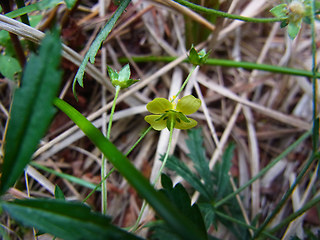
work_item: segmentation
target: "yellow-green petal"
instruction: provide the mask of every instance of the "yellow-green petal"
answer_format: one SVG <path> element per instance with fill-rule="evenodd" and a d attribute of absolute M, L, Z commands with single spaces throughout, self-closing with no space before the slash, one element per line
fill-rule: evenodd
<path fill-rule="evenodd" d="M 176 111 L 181 112 L 186 115 L 192 114 L 193 113 L 197 111 L 201 105 L 201 100 L 197 98 L 196 99 L 193 95 L 189 95 L 184 97 L 179 100 L 176 107 Z"/>
<path fill-rule="evenodd" d="M 160 115 L 149 115 L 144 118 L 146 122 L 148 122 L 151 126 L 154 129 L 160 131 L 167 127 L 166 122 L 168 121 L 164 120 L 163 119 L 163 118 L 159 120 L 159 118 L 162 116 Z"/>
<path fill-rule="evenodd" d="M 177 121 L 175 123 L 174 129 L 175 128 L 183 130 L 189 129 L 195 127 L 197 125 L 197 121 L 193 119 L 189 118 L 187 119 L 191 122 Z"/>
<path fill-rule="evenodd" d="M 148 111 L 154 114 L 161 114 L 166 112 L 164 111 L 167 111 L 172 110 L 173 106 L 171 102 L 168 100 L 164 98 L 155 98 L 155 99 L 148 103 L 147 106 L 146 105 Z"/>

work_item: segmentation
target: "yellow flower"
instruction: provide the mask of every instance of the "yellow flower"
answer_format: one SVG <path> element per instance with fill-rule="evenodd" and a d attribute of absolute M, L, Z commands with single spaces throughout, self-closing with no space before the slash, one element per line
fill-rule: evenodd
<path fill-rule="evenodd" d="M 196 120 L 192 119 L 185 116 L 193 113 L 197 111 L 201 105 L 201 100 L 196 98 L 192 95 L 188 95 L 180 99 L 177 104 L 173 103 L 168 100 L 164 98 L 155 98 L 154 100 L 147 104 L 147 110 L 156 115 L 149 115 L 145 117 L 145 121 L 149 123 L 154 130 L 162 130 L 167 127 L 170 130 L 172 130 L 171 127 L 179 129 L 189 129 L 194 127 L 198 124 Z"/>

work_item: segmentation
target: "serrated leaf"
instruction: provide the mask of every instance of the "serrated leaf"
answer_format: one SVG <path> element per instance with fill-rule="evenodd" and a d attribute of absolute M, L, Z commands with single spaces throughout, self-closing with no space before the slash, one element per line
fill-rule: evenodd
<path fill-rule="evenodd" d="M 166 164 L 167 165 L 165 166 L 174 171 L 179 175 L 185 180 L 196 190 L 208 200 L 212 199 L 211 198 L 211 194 L 207 191 L 207 189 L 196 174 L 191 171 L 182 161 L 177 158 L 173 156 L 169 156 Z M 163 161 L 163 155 L 160 160 Z"/>
<path fill-rule="evenodd" d="M 63 200 L 49 199 L 29 199 L 27 200 L 17 200 L 13 202 L 2 202 L 1 204 L 4 210 L 13 218 L 24 225 L 29 227 L 33 227 L 44 232 L 47 232 L 63 239 L 70 239 L 74 240 L 89 239 L 103 240 L 108 239 L 142 239 L 112 225 L 109 217 L 93 212 L 84 204 L 73 202 L 68 202 Z"/>
<path fill-rule="evenodd" d="M 175 187 L 170 186 L 170 184 L 165 184 L 166 188 L 164 188 L 160 189 L 160 193 L 161 192 L 167 196 L 171 203 L 175 206 L 180 209 L 184 216 L 192 221 L 198 228 L 200 230 L 206 235 L 207 234 L 206 230 L 200 210 L 197 204 L 195 204 L 191 205 L 191 201 L 189 196 L 183 185 L 179 183 L 174 186 Z M 162 178 L 169 178 L 169 177 L 164 174 L 162 174 Z M 165 180 L 161 180 L 168 182 L 168 180 L 167 179 Z"/>
<path fill-rule="evenodd" d="M 58 32 L 52 34 L 48 34 L 44 39 L 40 48 L 39 56 L 33 55 L 30 58 L 23 75 L 22 86 L 15 92 L 11 110 L 10 120 L 5 141 L 4 156 L 0 189 L 0 194 L 3 194 L 8 188 L 12 186 L 19 177 L 30 160 L 32 155 L 36 149 L 39 142 L 45 133 L 56 111 L 52 103 L 56 95 L 60 85 L 61 73 L 58 69 L 61 53 L 61 45 Z"/>
<path fill-rule="evenodd" d="M 219 166 L 217 178 L 217 190 L 218 188 L 217 195 L 217 199 L 219 199 L 225 196 L 228 192 L 228 187 L 230 184 L 229 178 L 229 174 L 228 173 L 231 167 L 232 163 L 233 154 L 235 147 L 235 145 L 233 144 L 229 144 L 224 153 L 222 157 L 222 161 L 221 165 L 217 165 Z"/>
<path fill-rule="evenodd" d="M 6 55 L 1 55 L 0 53 L 0 73 L 7 78 L 11 80 L 16 80 L 17 74 L 22 70 L 20 65 L 18 61 L 14 58 Z"/>
<path fill-rule="evenodd" d="M 211 172 L 209 168 L 209 163 L 205 155 L 205 150 L 203 146 L 203 138 L 201 132 L 201 128 L 197 128 L 199 129 L 193 129 L 188 131 L 188 135 L 189 137 L 186 141 L 186 143 L 190 152 L 188 155 L 194 164 L 194 166 L 201 178 L 204 180 L 207 191 L 210 195 L 212 198 L 213 194 L 213 181 Z"/>
<path fill-rule="evenodd" d="M 218 226 L 217 222 L 216 213 L 215 215 L 215 210 L 211 204 L 207 203 L 201 203 L 200 202 L 199 207 L 203 215 L 204 222 L 206 226 L 206 227 L 208 230 L 211 226 L 212 224 L 216 230 Z"/>

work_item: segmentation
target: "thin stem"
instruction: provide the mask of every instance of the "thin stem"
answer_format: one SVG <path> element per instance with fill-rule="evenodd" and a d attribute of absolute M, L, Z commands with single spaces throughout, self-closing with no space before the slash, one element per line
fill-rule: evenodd
<path fill-rule="evenodd" d="M 283 220 L 275 227 L 270 230 L 271 233 L 274 233 L 281 229 L 281 228 L 285 226 L 298 217 L 314 206 L 320 202 L 320 196 L 313 198 L 312 200 L 307 203 L 302 207 L 298 210 Z"/>
<path fill-rule="evenodd" d="M 229 221 L 233 222 L 237 224 L 245 227 L 252 230 L 256 230 L 256 228 L 254 226 L 246 224 L 246 223 L 238 219 L 232 217 L 221 212 L 217 211 L 215 211 L 215 214 Z M 268 232 L 264 232 L 261 234 L 265 234 L 263 235 L 270 237 L 268 238 L 277 240 L 280 239 L 272 235 Z"/>
<path fill-rule="evenodd" d="M 228 60 L 226 59 L 208 58 L 204 64 L 205 65 L 209 65 L 227 67 L 242 68 L 250 70 L 258 70 L 284 74 L 300 76 L 309 77 L 313 77 L 313 72 L 305 70 L 285 67 L 276 66 L 267 64 L 261 64 L 249 62 L 238 61 Z M 143 57 L 132 57 L 132 60 L 137 63 L 144 62 L 171 62 L 177 59 L 177 57 L 165 56 L 145 56 Z M 122 63 L 129 61 L 127 58 L 119 58 L 119 62 Z M 316 77 L 320 79 L 320 73 L 316 71 Z M 187 59 L 182 62 L 189 62 Z"/>
<path fill-rule="evenodd" d="M 114 97 L 113 104 L 111 110 L 111 112 L 109 118 L 108 128 L 107 132 L 107 136 L 106 136 L 108 140 L 110 140 L 110 136 L 112 124 L 113 117 L 115 109 L 117 99 L 121 88 L 119 87 L 121 86 L 116 86 L 115 96 Z"/>
<path fill-rule="evenodd" d="M 173 130 L 174 126 L 174 122 L 172 120 L 171 122 L 170 129 L 170 133 L 169 140 L 166 153 L 163 160 L 162 164 L 157 175 L 152 184 L 154 186 L 158 181 L 165 166 L 168 158 L 171 146 L 172 140 Z M 147 205 L 146 201 L 144 200 L 138 217 L 134 225 L 133 226 L 130 231 L 133 232 L 135 232 L 138 228 L 139 224 L 145 209 Z"/>
<path fill-rule="evenodd" d="M 115 170 L 114 166 L 109 172 L 99 183 L 87 196 L 82 202 L 86 202 L 91 195 L 96 191 L 97 191 L 102 184 Z M 140 137 L 136 142 L 129 150 L 125 155 L 127 157 L 130 153 L 137 145 L 146 135 L 152 128 L 151 125 Z"/>
<path fill-rule="evenodd" d="M 295 181 L 276 206 L 272 213 L 267 217 L 263 223 L 259 228 L 253 237 L 258 237 L 260 234 L 278 213 L 281 209 L 287 200 L 291 195 L 295 188 L 302 179 L 305 174 L 309 168 L 316 158 L 316 155 L 318 147 L 319 127 L 319 123 L 317 117 L 317 88 L 316 55 L 315 32 L 314 18 L 315 10 L 315 4 L 314 0 L 313 0 L 311 4 L 311 12 L 312 10 L 311 19 L 312 51 L 312 69 L 313 91 L 313 131 L 312 135 L 313 145 L 313 153 L 302 170 L 297 177 Z"/>
<path fill-rule="evenodd" d="M 107 213 L 107 177 L 108 173 L 107 164 L 107 160 L 105 156 L 102 157 L 101 172 L 101 179 L 105 179 L 102 181 L 101 196 L 101 201 L 102 213 L 105 214 Z M 111 130 L 114 112 L 115 112 L 116 102 L 121 88 L 119 87 L 121 86 L 116 86 L 114 100 L 113 98 L 113 103 L 110 114 L 109 119 L 107 133 L 106 137 L 109 141 L 110 140 Z"/>
<path fill-rule="evenodd" d="M 140 142 L 152 128 L 150 125 L 149 128 L 143 132 L 143 133 L 133 146 L 131 147 L 125 155 L 126 156 L 128 156 L 131 152 Z"/>
<path fill-rule="evenodd" d="M 171 102 L 173 102 L 175 100 L 185 87 L 189 80 L 191 76 L 195 70 L 198 66 L 197 64 L 197 66 L 193 66 L 192 70 L 190 72 L 185 80 L 183 84 L 177 93 L 174 98 L 172 98 Z"/>
<path fill-rule="evenodd" d="M 292 144 L 276 158 L 268 165 L 264 168 L 255 176 L 246 183 L 240 187 L 235 191 L 222 199 L 214 204 L 214 207 L 218 208 L 219 207 L 225 203 L 230 199 L 234 197 L 245 189 L 258 179 L 260 178 L 274 166 L 278 162 L 291 152 L 294 149 L 302 142 L 308 137 L 310 136 L 311 132 L 309 131 L 305 133 L 298 139 Z"/>
<path fill-rule="evenodd" d="M 162 164 L 156 177 L 153 182 L 153 185 L 155 185 L 158 181 L 165 166 L 168 158 L 170 149 L 171 147 L 173 131 L 174 123 L 175 122 L 171 121 L 170 129 L 170 133 L 169 140 L 166 153 L 163 160 Z"/>
<path fill-rule="evenodd" d="M 253 239 L 258 238 L 258 237 L 261 233 L 274 218 L 279 212 L 282 208 L 288 199 L 291 195 L 295 188 L 302 179 L 309 168 L 313 162 L 315 158 L 315 155 L 312 155 L 307 162 L 300 173 L 299 174 L 294 182 L 284 195 L 280 201 L 272 212 L 265 220 L 255 233 L 255 234 L 253 237 Z"/>
<path fill-rule="evenodd" d="M 260 23 L 280 22 L 281 22 L 287 19 L 288 18 L 255 18 L 247 17 L 231 14 L 217 10 L 200 6 L 185 0 L 175 0 L 175 2 L 179 2 L 178 3 L 196 11 L 201 12 L 208 14 L 216 15 L 222 17 L 232 19 L 239 20 L 247 22 Z"/>
<path fill-rule="evenodd" d="M 101 180 L 102 178 L 101 185 L 101 208 L 102 214 L 106 215 L 107 213 L 107 180 L 106 182 L 107 177 L 105 176 L 107 176 L 106 171 L 107 173 L 107 160 L 105 156 L 103 155 L 102 159 L 101 168 Z"/>
<path fill-rule="evenodd" d="M 318 109 L 317 102 L 318 89 L 317 82 L 317 54 L 316 38 L 315 25 L 315 1 L 313 0 L 311 4 L 311 9 L 312 13 L 310 17 L 311 23 L 311 37 L 312 44 L 311 42 L 312 48 L 312 75 L 313 95 L 313 152 L 317 152 L 319 143 L 319 119 L 317 118 L 318 114 L 317 109 Z"/>
<path fill-rule="evenodd" d="M 109 172 L 104 178 L 105 179 L 102 179 L 98 185 L 82 200 L 83 203 L 87 201 L 93 193 L 97 191 L 102 184 L 115 170 L 114 166 Z"/>

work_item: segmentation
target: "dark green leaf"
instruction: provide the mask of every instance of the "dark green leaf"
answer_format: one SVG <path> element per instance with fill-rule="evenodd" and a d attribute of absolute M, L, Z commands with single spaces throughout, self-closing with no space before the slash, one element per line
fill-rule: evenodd
<path fill-rule="evenodd" d="M 109 217 L 93 212 L 85 204 L 52 199 L 29 199 L 27 200 L 17 200 L 13 202 L 2 202 L 1 204 L 4 210 L 9 213 L 11 217 L 20 222 L 24 225 L 29 227 L 33 227 L 44 232 L 47 232 L 63 239 L 81 240 L 88 239 L 102 240 L 109 239 L 141 239 L 111 224 Z"/>
<path fill-rule="evenodd" d="M 218 188 L 217 195 L 217 199 L 219 199 L 223 197 L 230 192 L 228 192 L 228 187 L 230 184 L 229 177 L 229 173 L 228 175 L 232 162 L 233 154 L 235 146 L 234 144 L 229 144 L 222 157 L 222 162 L 220 166 L 219 167 L 217 178 L 217 190 Z"/>
<path fill-rule="evenodd" d="M 167 175 L 163 174 L 161 174 L 161 184 L 163 188 L 173 188 L 173 184 L 171 180 Z"/>
<path fill-rule="evenodd" d="M 166 167 L 167 167 L 172 170 L 173 170 L 178 174 L 185 180 L 193 187 L 202 195 L 208 200 L 210 200 L 211 196 L 206 187 L 201 181 L 198 176 L 189 169 L 182 161 L 177 158 L 173 156 L 169 156 L 167 162 Z M 160 160 L 163 161 L 163 155 Z"/>
<path fill-rule="evenodd" d="M 201 178 L 204 180 L 206 189 L 207 189 L 208 194 L 209 192 L 212 200 L 213 192 L 213 181 L 211 173 L 209 167 L 209 163 L 205 155 L 205 150 L 203 146 L 203 138 L 201 132 L 201 128 L 197 128 L 199 129 L 192 129 L 188 131 L 188 135 L 189 137 L 186 141 L 186 143 L 190 152 L 188 155 L 194 164 L 194 166 Z"/>
<path fill-rule="evenodd" d="M 3 194 L 8 188 L 12 186 L 22 173 L 24 168 L 30 160 L 32 155 L 36 149 L 39 142 L 45 133 L 56 111 L 52 104 L 60 85 L 61 73 L 58 69 L 61 53 L 61 45 L 58 32 L 52 34 L 48 34 L 44 39 L 40 48 L 39 56 L 32 55 L 25 69 L 22 82 L 22 87 L 16 90 L 11 109 L 11 114 L 6 137 L 6 141 L 4 151 L 4 161 L 2 169 L 2 173 L 0 189 L 0 194 Z"/>
<path fill-rule="evenodd" d="M 181 238 L 171 231 L 169 227 L 166 225 L 164 221 L 158 221 L 152 223 L 152 226 L 150 226 L 151 235 L 150 239 L 153 240 L 161 240 L 165 239 L 176 240 L 181 240 Z"/>
<path fill-rule="evenodd" d="M 215 215 L 215 210 L 211 204 L 207 203 L 201 203 L 200 202 L 199 207 L 203 215 L 205 224 L 207 229 L 213 225 L 216 230 L 218 226 L 217 222 L 216 213 Z"/>
<path fill-rule="evenodd" d="M 160 192 L 164 193 L 169 199 L 171 203 L 181 210 L 185 217 L 191 220 L 198 228 L 199 229 L 206 235 L 206 230 L 200 210 L 197 204 L 195 204 L 191 205 L 191 201 L 189 196 L 187 192 L 180 182 L 173 187 L 172 186 L 167 178 L 169 178 L 163 174 L 162 175 L 163 181 L 167 182 L 169 184 L 164 184 L 165 188 L 161 189 Z"/>

